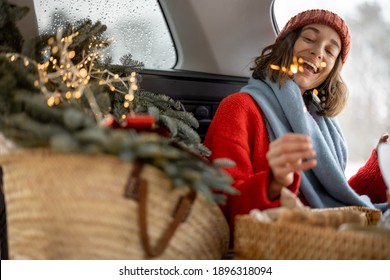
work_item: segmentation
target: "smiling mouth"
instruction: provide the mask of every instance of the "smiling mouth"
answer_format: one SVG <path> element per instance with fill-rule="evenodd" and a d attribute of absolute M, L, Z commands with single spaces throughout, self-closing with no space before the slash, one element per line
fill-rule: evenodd
<path fill-rule="evenodd" d="M 272 70 L 284 72 L 291 76 L 298 73 L 299 72 L 304 72 L 305 70 L 310 73 L 314 74 L 318 74 L 319 73 L 327 66 L 326 62 L 314 63 L 310 61 L 306 60 L 305 60 L 301 57 L 297 58 L 299 57 L 294 56 L 293 61 L 289 67 L 282 66 L 271 64 L 269 66 Z"/>
<path fill-rule="evenodd" d="M 319 72 L 319 67 L 318 67 L 314 64 L 308 61 L 303 61 L 302 65 L 303 67 L 304 68 L 311 72 L 315 74 Z"/>

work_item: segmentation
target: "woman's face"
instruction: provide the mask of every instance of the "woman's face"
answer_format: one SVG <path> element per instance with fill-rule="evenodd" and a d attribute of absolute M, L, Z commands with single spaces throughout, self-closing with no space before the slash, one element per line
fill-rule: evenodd
<path fill-rule="evenodd" d="M 332 28 L 328 26 L 320 24 L 309 24 L 311 25 L 304 26 L 300 35 L 294 45 L 293 54 L 301 63 L 301 71 L 296 72 L 294 79 L 303 94 L 307 90 L 319 87 L 326 79 L 334 66 L 341 49 L 341 41 L 337 32 Z"/>

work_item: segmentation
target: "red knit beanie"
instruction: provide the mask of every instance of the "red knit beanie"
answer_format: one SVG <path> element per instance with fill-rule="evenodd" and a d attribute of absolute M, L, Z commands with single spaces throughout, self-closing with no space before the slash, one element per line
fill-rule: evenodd
<path fill-rule="evenodd" d="M 326 10 L 317 9 L 313 9 L 302 12 L 296 15 L 289 20 L 281 31 L 276 38 L 275 42 L 282 40 L 287 34 L 296 29 L 310 24 L 321 24 L 326 25 L 332 28 L 337 32 L 340 37 L 342 46 L 341 53 L 342 62 L 345 63 L 351 46 L 351 42 L 350 35 L 348 27 L 343 19 L 334 13 Z"/>

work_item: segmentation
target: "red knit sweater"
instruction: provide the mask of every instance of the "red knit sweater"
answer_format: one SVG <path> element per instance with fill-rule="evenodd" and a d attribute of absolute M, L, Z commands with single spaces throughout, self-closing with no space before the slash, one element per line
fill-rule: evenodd
<path fill-rule="evenodd" d="M 211 159 L 222 158 L 229 158 L 237 163 L 235 167 L 226 170 L 234 179 L 234 187 L 240 191 L 241 195 L 228 195 L 227 205 L 221 206 L 232 229 L 233 227 L 234 217 L 239 214 L 247 214 L 252 209 L 264 209 L 280 206 L 280 200 L 272 201 L 268 200 L 267 192 L 270 181 L 270 170 L 266 156 L 269 146 L 269 139 L 264 119 L 260 108 L 250 95 L 241 92 L 229 96 L 222 101 L 208 130 L 204 143 L 212 152 Z M 368 195 L 373 203 L 386 202 L 386 185 L 381 175 L 375 150 L 374 149 L 367 163 L 349 181 L 350 186 L 358 193 Z M 293 184 L 288 187 L 293 193 L 298 193 L 300 181 L 300 174 L 296 172 Z"/>

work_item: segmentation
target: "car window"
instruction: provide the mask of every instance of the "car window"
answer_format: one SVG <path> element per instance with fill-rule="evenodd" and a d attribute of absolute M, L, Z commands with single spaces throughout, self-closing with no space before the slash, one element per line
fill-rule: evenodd
<path fill-rule="evenodd" d="M 352 175 L 368 158 L 372 150 L 376 146 L 381 134 L 385 132 L 390 132 L 390 95 L 388 91 L 390 84 L 390 64 L 388 59 L 390 52 L 390 37 L 384 35 L 390 33 L 390 7 L 386 0 L 359 0 L 351 1 L 329 0 L 324 1 L 316 0 L 296 0 L 292 1 L 286 0 L 274 0 L 274 18 L 277 30 L 281 29 L 290 18 L 301 11 L 314 8 L 321 8 L 333 11 L 343 17 L 350 29 L 352 40 L 352 47 L 342 71 L 342 76 L 349 89 L 349 100 L 346 108 L 338 117 L 344 133 L 349 149 L 349 162 L 347 168 L 347 176 Z"/>
<path fill-rule="evenodd" d="M 94 22 L 99 21 L 107 26 L 106 36 L 114 40 L 109 50 L 109 54 L 113 59 L 113 63 L 118 63 L 122 56 L 130 53 L 134 59 L 143 62 L 146 68 L 155 69 L 172 69 L 176 62 L 176 54 L 173 42 L 162 12 L 158 3 L 156 0 L 92 0 L 85 1 L 75 0 L 54 0 L 48 1 L 34 0 L 34 4 L 37 18 L 39 33 L 51 32 L 56 31 L 58 27 L 62 26 L 64 22 L 75 22 L 79 20 L 89 18 Z"/>

